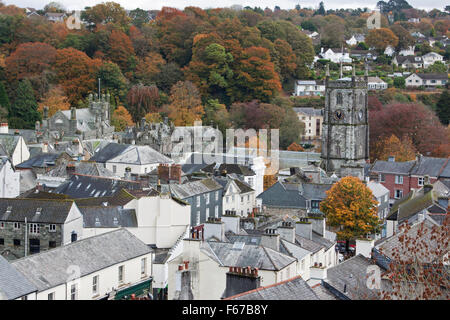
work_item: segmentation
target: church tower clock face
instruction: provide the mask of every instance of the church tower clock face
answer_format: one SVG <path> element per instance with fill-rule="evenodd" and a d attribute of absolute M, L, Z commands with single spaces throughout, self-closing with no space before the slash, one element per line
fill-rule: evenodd
<path fill-rule="evenodd" d="M 334 116 L 336 120 L 343 120 L 344 118 L 344 114 L 343 110 L 339 109 L 337 111 L 336 109 Z"/>

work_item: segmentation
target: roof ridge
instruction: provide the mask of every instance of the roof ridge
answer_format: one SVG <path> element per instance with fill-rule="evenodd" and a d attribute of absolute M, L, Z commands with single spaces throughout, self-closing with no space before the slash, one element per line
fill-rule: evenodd
<path fill-rule="evenodd" d="M 264 246 L 261 246 L 266 254 L 268 258 L 277 271 L 280 270 L 274 262 L 272 258 L 267 250 L 268 249 Z"/>
<path fill-rule="evenodd" d="M 236 298 L 241 296 L 256 292 L 266 289 L 270 288 L 287 283 L 288 282 L 295 280 L 299 278 L 303 278 L 299 275 L 294 277 L 280 282 L 274 283 L 270 285 L 265 286 L 261 286 L 258 288 L 248 291 L 237 294 L 236 295 L 225 298 L 222 300 L 231 300 L 232 298 Z"/>

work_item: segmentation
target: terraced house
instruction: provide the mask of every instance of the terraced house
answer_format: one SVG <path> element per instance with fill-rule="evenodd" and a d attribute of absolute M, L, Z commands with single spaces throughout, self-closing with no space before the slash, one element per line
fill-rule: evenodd
<path fill-rule="evenodd" d="M 0 198 L 0 254 L 8 260 L 12 260 L 51 249 L 71 243 L 80 239 L 82 235 L 83 225 L 83 218 L 77 206 L 73 200 L 49 200 L 27 199 L 12 199 Z"/>

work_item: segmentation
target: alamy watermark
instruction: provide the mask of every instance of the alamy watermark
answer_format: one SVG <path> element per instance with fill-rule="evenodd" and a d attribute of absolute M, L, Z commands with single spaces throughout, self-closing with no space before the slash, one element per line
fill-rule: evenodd
<path fill-rule="evenodd" d="M 278 171 L 279 167 L 279 129 L 226 129 L 225 140 L 220 130 L 209 126 L 202 126 L 202 121 L 196 121 L 193 127 L 177 127 L 171 135 L 172 151 L 172 157 L 178 157 L 181 155 L 192 154 L 193 156 L 187 159 L 185 163 L 190 164 L 236 163 L 244 161 L 248 161 L 250 157 L 264 157 L 267 168 L 272 172 Z"/>

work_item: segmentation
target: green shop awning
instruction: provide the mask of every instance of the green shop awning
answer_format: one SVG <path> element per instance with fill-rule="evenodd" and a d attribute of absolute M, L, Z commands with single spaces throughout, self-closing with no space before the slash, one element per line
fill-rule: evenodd
<path fill-rule="evenodd" d="M 151 291 L 151 288 L 152 278 L 151 278 L 147 280 L 139 283 L 135 285 L 128 287 L 118 291 L 115 296 L 113 300 L 123 300 L 126 295 L 128 300 L 129 299 L 130 299 L 132 294 L 133 294 L 137 297 L 145 295 Z"/>

